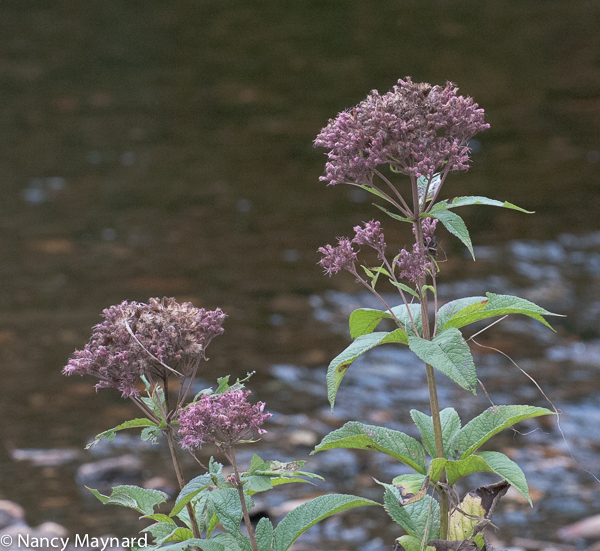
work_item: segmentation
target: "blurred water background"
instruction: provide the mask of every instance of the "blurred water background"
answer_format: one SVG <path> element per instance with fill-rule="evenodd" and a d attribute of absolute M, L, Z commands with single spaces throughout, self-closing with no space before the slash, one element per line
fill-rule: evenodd
<path fill-rule="evenodd" d="M 518 319 L 482 336 L 481 342 L 503 349 L 531 372 L 564 412 L 565 442 L 550 422 L 527 437 L 509 434 L 495 444 L 523 464 L 538 498 L 533 513 L 514 500 L 499 515 L 505 541 L 514 536 L 554 539 L 556 528 L 599 511 L 598 485 L 571 457 L 567 442 L 582 467 L 600 473 L 600 194 L 600 4 L 588 0 L 498 1 L 262 0 L 127 0 L 2 0 L 0 14 L 0 497 L 23 504 L 31 525 L 52 519 L 77 532 L 130 534 L 140 527 L 136 516 L 95 502 L 76 480 L 81 464 L 130 452 L 142 462 L 140 478 L 164 477 L 173 484 L 164 449 L 145 449 L 126 437 L 92 455 L 81 450 L 94 435 L 136 414 L 134 408 L 112 391 L 94 392 L 92 379 L 65 379 L 59 372 L 74 349 L 83 347 L 103 308 L 121 301 L 168 295 L 208 308 L 222 307 L 228 314 L 226 334 L 212 342 L 202 376 L 208 384 L 222 374 L 258 371 L 249 387 L 277 413 L 262 447 L 301 459 L 329 429 L 350 418 L 410 429 L 409 408 L 428 408 L 414 359 L 385 349 L 351 368 L 334 418 L 326 410 L 324 367 L 349 342 L 344 323 L 351 308 L 366 301 L 347 273 L 329 280 L 316 265 L 318 247 L 350 233 L 353 225 L 380 215 L 370 198 L 347 187 L 328 188 L 318 181 L 326 158 L 311 146 L 317 133 L 338 111 L 356 104 L 374 87 L 385 93 L 401 76 L 441 84 L 450 79 L 484 108 L 491 128 L 474 141 L 472 170 L 448 178 L 444 196 L 481 194 L 537 211 L 533 216 L 481 206 L 463 210 L 479 259 L 469 262 L 460 243 L 441 230 L 438 239 L 444 252 L 440 294 L 444 300 L 488 291 L 513 292 L 569 317 L 556 321 L 556 335 Z M 367 455 L 348 453 L 310 459 L 331 481 L 319 491 L 342 490 L 382 498 L 370 475 L 393 477 L 395 468 Z M 308 548 L 339 549 L 389 549 L 400 531 L 388 525 L 383 511 L 370 511 L 359 534 L 337 519 L 308 537 Z M 487 352 L 476 355 L 481 377 L 494 403 L 548 403 L 504 357 Z M 457 403 L 471 416 L 490 404 L 484 396 L 476 400 L 442 381 L 442 405 Z M 388 242 L 399 247 L 411 242 L 410 232 L 382 220 Z"/>

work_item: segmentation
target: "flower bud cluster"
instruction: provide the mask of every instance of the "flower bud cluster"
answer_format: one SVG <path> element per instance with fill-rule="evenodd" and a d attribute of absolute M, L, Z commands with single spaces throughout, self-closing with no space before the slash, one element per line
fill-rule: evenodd
<path fill-rule="evenodd" d="M 400 80 L 393 90 L 383 95 L 375 90 L 352 110 L 342 112 L 321 131 L 313 144 L 329 149 L 325 173 L 320 179 L 330 184 L 347 183 L 369 185 L 372 181 L 374 171 L 378 165 L 387 164 L 396 171 L 417 177 L 430 176 L 443 169 L 454 171 L 469 170 L 469 154 L 468 140 L 490 126 L 484 122 L 484 112 L 472 98 L 457 95 L 458 88 L 448 81 L 445 87 L 422 83 L 413 83 L 408 76 L 405 80 Z"/>
<path fill-rule="evenodd" d="M 182 448 L 186 449 L 201 448 L 202 444 L 207 443 L 216 444 L 226 449 L 231 447 L 255 429 L 259 434 L 267 432 L 260 426 L 272 415 L 264 412 L 265 403 L 259 402 L 253 405 L 247 401 L 251 391 L 230 390 L 220 395 L 205 395 L 198 401 L 191 404 L 182 410 L 179 418 L 181 442 Z"/>

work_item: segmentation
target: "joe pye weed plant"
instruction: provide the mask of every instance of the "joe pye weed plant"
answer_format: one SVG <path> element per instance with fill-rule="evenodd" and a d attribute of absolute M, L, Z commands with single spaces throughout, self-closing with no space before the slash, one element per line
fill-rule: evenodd
<path fill-rule="evenodd" d="M 336 448 L 370 449 L 390 455 L 416 472 L 396 477 L 390 483 L 379 482 L 384 489 L 384 507 L 393 520 L 408 533 L 397 540 L 397 547 L 412 551 L 427 549 L 445 550 L 492 549 L 484 534 L 496 503 L 512 484 L 532 504 L 524 475 L 518 465 L 502 453 L 477 450 L 495 434 L 525 419 L 554 413 L 544 408 L 521 405 L 494 405 L 464 425 L 453 407 L 441 410 L 436 389 L 436 370 L 444 374 L 466 391 L 475 394 L 478 381 L 471 350 L 460 329 L 479 321 L 511 314 L 524 314 L 550 327 L 543 316 L 556 315 L 522 298 L 496 294 L 459 298 L 439 307 L 437 299 L 437 279 L 438 273 L 436 229 L 441 224 L 467 247 L 474 259 L 474 252 L 467 228 L 455 209 L 468 205 L 487 205 L 528 212 L 510 203 L 478 196 L 438 200 L 449 173 L 469 170 L 469 139 L 490 126 L 484 122 L 484 113 L 471 98 L 457 95 L 458 90 L 450 81 L 444 87 L 413 82 L 408 77 L 383 96 L 373 90 L 362 103 L 332 119 L 315 140 L 315 145 L 329 149 L 325 173 L 321 179 L 330 185 L 345 184 L 357 186 L 387 203 L 387 208 L 375 205 L 392 219 L 412 226 L 414 245 L 389 255 L 380 222 L 373 220 L 354 228 L 354 238 L 339 238 L 337 246 L 321 247 L 321 265 L 330 276 L 344 269 L 349 272 L 382 302 L 383 309 L 359 309 L 350 314 L 349 325 L 353 342 L 328 365 L 327 388 L 332 410 L 339 385 L 354 360 L 376 346 L 391 343 L 408 346 L 424 364 L 428 385 L 431 415 L 413 409 L 409 412 L 421 436 L 421 442 L 402 432 L 352 421 L 325 437 L 314 451 Z M 476 489 L 460 499 L 454 486 L 459 479 L 476 472 L 493 472 L 503 479 L 498 483 Z M 377 288 L 386 279 L 399 292 L 399 305 L 389 305 Z M 379 265 L 372 267 L 359 264 L 358 247 L 375 249 Z M 375 331 L 382 319 L 391 319 L 396 327 L 393 331 Z"/>
<path fill-rule="evenodd" d="M 455 210 L 462 206 L 480 204 L 528 212 L 510 203 L 477 196 L 438 200 L 449 173 L 469 169 L 469 139 L 487 128 L 483 111 L 471 98 L 458 95 L 455 85 L 416 84 L 408 77 L 383 96 L 374 90 L 361 104 L 329 121 L 314 143 L 329 150 L 324 180 L 331 185 L 346 184 L 360 187 L 388 204 L 377 207 L 392 219 L 411 226 L 415 244 L 397 252 L 388 251 L 380 221 L 372 220 L 354 228 L 354 238 L 340 238 L 337 245 L 322 247 L 320 264 L 329 276 L 345 269 L 382 301 L 382 309 L 356 309 L 348 321 L 353 342 L 330 363 L 327 374 L 327 390 L 332 409 L 344 375 L 355 359 L 383 343 L 408 346 L 425 365 L 431 412 L 409 411 L 421 435 L 421 442 L 402 432 L 353 421 L 327 435 L 312 453 L 338 448 L 368 449 L 387 454 L 415 471 L 381 483 L 384 509 L 407 533 L 397 538 L 397 550 L 492 550 L 485 534 L 496 503 L 512 484 L 531 504 L 525 476 L 517 464 L 501 453 L 477 450 L 495 434 L 525 419 L 554 413 L 548 409 L 522 405 L 494 405 L 464 425 L 453 407 L 440 410 L 436 387 L 436 371 L 444 374 L 466 391 L 475 394 L 478 381 L 474 361 L 461 329 L 475 322 L 520 313 L 549 326 L 544 316 L 556 315 L 522 298 L 496 294 L 459 298 L 440 307 L 437 298 L 438 261 L 436 231 L 441 224 L 474 254 L 467 227 Z M 154 510 L 168 499 L 163 492 L 131 486 L 116 486 L 109 497 L 90 489 L 104 503 L 131 507 L 152 523 L 143 530 L 152 534 L 154 546 L 179 551 L 190 548 L 208 551 L 286 551 L 305 530 L 331 515 L 355 507 L 382 504 L 352 495 L 321 495 L 292 510 L 276 527 L 265 517 L 254 526 L 249 519 L 254 495 L 282 484 L 307 482 L 321 477 L 302 470 L 304 462 L 264 461 L 254 454 L 247 471 L 241 471 L 236 458 L 236 449 L 264 431 L 263 425 L 270 415 L 262 402 L 252 403 L 242 380 L 230 385 L 228 377 L 220 377 L 216 390 L 205 389 L 189 399 L 193 381 L 211 339 L 222 334 L 225 315 L 220 309 L 209 311 L 163 297 L 144 303 L 126 302 L 103 311 L 104 322 L 94 327 L 92 337 L 83 350 L 76 351 L 63 373 L 98 377 L 97 388 L 115 388 L 137 405 L 143 416 L 101 433 L 91 445 L 104 438 L 114 439 L 117 431 L 140 427 L 142 440 L 167 440 L 180 490 L 169 513 Z M 188 482 L 183 478 L 178 447 L 193 454 L 204 444 L 212 444 L 219 454 L 205 466 L 196 458 L 203 472 Z M 454 486 L 458 480 L 474 472 L 494 472 L 502 480 L 460 496 Z M 377 266 L 360 265 L 358 247 L 375 249 Z M 398 291 L 398 304 L 389 304 L 379 290 L 386 280 Z M 384 318 L 396 325 L 393 331 L 376 331 Z M 226 477 L 217 458 L 228 462 L 232 473 Z"/>

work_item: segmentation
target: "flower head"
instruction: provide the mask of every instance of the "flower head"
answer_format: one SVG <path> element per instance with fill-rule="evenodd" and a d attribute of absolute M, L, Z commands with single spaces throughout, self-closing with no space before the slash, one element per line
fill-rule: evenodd
<path fill-rule="evenodd" d="M 425 277 L 427 273 L 427 271 L 432 269 L 432 262 L 426 253 L 420 248 L 418 244 L 413 244 L 413 252 L 409 252 L 405 249 L 402 249 L 399 254 L 394 263 L 399 269 L 401 278 L 405 278 L 413 283 L 417 283 Z"/>
<path fill-rule="evenodd" d="M 228 449 L 238 442 L 254 429 L 260 434 L 267 432 L 261 426 L 272 414 L 264 412 L 265 403 L 259 402 L 253 405 L 247 401 L 251 391 L 229 390 L 219 395 L 205 395 L 198 401 L 183 409 L 179 417 L 179 433 L 182 437 L 181 446 L 185 449 L 200 448 L 203 443 L 213 443 Z"/>
<path fill-rule="evenodd" d="M 386 245 L 383 234 L 381 230 L 379 221 L 372 220 L 369 222 L 363 222 L 364 228 L 358 226 L 354 227 L 355 237 L 351 242 L 361 245 L 365 245 L 373 248 L 378 251 L 378 255 L 381 260 L 383 258 Z"/>
<path fill-rule="evenodd" d="M 355 271 L 354 265 L 357 260 L 357 253 L 353 250 L 352 243 L 348 238 L 338 238 L 338 247 L 333 247 L 329 244 L 324 247 L 320 247 L 317 251 L 325 256 L 317 263 L 325 269 L 325 273 L 330 276 L 344 269 L 354 273 Z"/>
<path fill-rule="evenodd" d="M 122 392 L 123 397 L 137 396 L 138 392 L 135 387 L 139 376 L 150 374 L 165 378 L 176 369 L 182 377 L 194 376 L 200 359 L 204 357 L 206 348 L 212 339 L 223 332 L 222 324 L 226 316 L 220 309 L 213 311 L 195 308 L 191 303 L 178 303 L 172 298 L 161 299 L 151 298 L 148 304 L 124 301 L 103 311 L 104 322 L 94 326 L 91 338 L 82 351 L 78 349 L 63 370 L 63 374 L 88 374 L 101 379 L 95 388 L 115 388 Z"/>
<path fill-rule="evenodd" d="M 471 98 L 457 95 L 458 88 L 448 81 L 445 87 L 412 82 L 409 76 L 386 94 L 382 95 L 375 90 L 352 110 L 342 112 L 321 131 L 313 144 L 329 149 L 325 173 L 320 179 L 333 185 L 339 183 L 370 184 L 377 165 L 389 164 L 393 169 L 405 174 L 431 176 L 445 167 L 451 171 L 468 170 L 469 154 L 468 139 L 490 126 L 484 122 L 484 112 Z"/>

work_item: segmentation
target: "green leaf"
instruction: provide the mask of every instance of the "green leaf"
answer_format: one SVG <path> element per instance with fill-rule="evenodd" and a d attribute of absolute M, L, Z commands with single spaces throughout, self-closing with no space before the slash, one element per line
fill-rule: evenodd
<path fill-rule="evenodd" d="M 397 329 L 391 332 L 377 332 L 360 336 L 341 353 L 333 359 L 328 368 L 327 379 L 328 398 L 333 411 L 337 390 L 349 366 L 361 355 L 373 348 L 379 345 L 389 343 L 399 343 L 406 344 L 408 341 L 408 335 L 401 329 Z"/>
<path fill-rule="evenodd" d="M 367 185 L 362 185 L 358 184 L 358 188 L 359 187 L 364 190 L 375 195 L 380 198 L 386 200 L 384 201 L 388 201 L 388 200 L 384 194 L 379 191 L 379 190 L 374 188 Z"/>
<path fill-rule="evenodd" d="M 146 441 L 150 440 L 154 444 L 158 444 L 158 439 L 162 436 L 162 432 L 161 428 L 157 427 L 147 427 L 142 430 L 141 435 L 141 440 Z"/>
<path fill-rule="evenodd" d="M 502 405 L 489 408 L 466 424 L 458 433 L 452 445 L 452 450 L 460 455 L 460 459 L 464 459 L 470 455 L 484 443 L 497 433 L 511 426 L 520 421 L 544 415 L 554 415 L 553 412 L 545 408 L 521 405 Z"/>
<path fill-rule="evenodd" d="M 393 486 L 399 491 L 401 498 L 402 507 L 424 498 L 427 494 L 430 480 L 427 476 L 419 474 L 409 474 L 405 475 L 400 475 L 394 478 L 392 482 Z"/>
<path fill-rule="evenodd" d="M 157 514 L 146 515 L 146 516 L 140 518 L 146 518 L 160 522 L 170 523 L 174 525 L 175 525 L 175 521 L 168 516 L 164 514 L 157 513 Z"/>
<path fill-rule="evenodd" d="M 402 304 L 392 308 L 392 311 L 405 328 L 406 332 L 409 336 L 419 336 L 422 332 L 422 327 L 421 308 L 420 304 L 409 304 L 408 306 L 410 310 L 410 315 L 406 305 Z M 418 334 L 415 334 L 411 320 L 411 315 L 417 329 Z"/>
<path fill-rule="evenodd" d="M 459 312 L 469 306 L 475 305 L 479 303 L 480 305 L 479 309 L 482 309 L 486 305 L 488 298 L 481 296 L 476 296 L 472 297 L 467 297 L 451 301 L 442 306 L 438 311 L 437 320 L 437 325 L 440 330 L 446 329 L 446 323 Z"/>
<path fill-rule="evenodd" d="M 271 551 L 271 547 L 274 536 L 274 529 L 272 524 L 270 520 L 266 517 L 262 517 L 259 521 L 256 527 L 255 532 L 255 536 L 259 551 Z"/>
<path fill-rule="evenodd" d="M 519 211 L 527 214 L 531 214 L 535 211 L 528 211 L 511 203 L 504 201 L 495 200 L 480 196 L 464 196 L 455 198 L 449 201 L 439 201 L 431 210 L 442 209 L 450 209 L 463 206 L 472 205 L 485 205 L 501 207 Z"/>
<path fill-rule="evenodd" d="M 233 488 L 215 489 L 209 494 L 209 498 L 213 505 L 221 523 L 226 530 L 233 535 L 240 533 L 240 525 L 243 515 L 239 494 L 237 489 Z M 247 509 L 249 510 L 255 505 L 249 496 L 245 495 Z"/>
<path fill-rule="evenodd" d="M 421 217 L 430 217 L 438 219 L 450 233 L 459 238 L 468 249 L 475 261 L 475 258 L 473 248 L 468 230 L 462 218 L 450 210 L 437 209 L 433 209 L 428 213 L 422 214 Z"/>
<path fill-rule="evenodd" d="M 206 531 L 207 537 L 211 536 L 215 528 L 218 526 L 219 522 L 218 516 L 213 512 L 208 523 Z"/>
<path fill-rule="evenodd" d="M 422 446 L 417 440 L 399 431 L 352 421 L 347 423 L 340 428 L 329 433 L 315 449 L 312 453 L 329 449 L 342 448 L 376 450 L 391 456 L 410 467 L 416 471 L 424 474 L 426 470 L 426 457 Z"/>
<path fill-rule="evenodd" d="M 418 293 L 414 290 L 408 286 L 402 283 L 394 281 L 390 279 L 390 283 L 396 287 L 403 290 L 403 291 L 407 292 L 413 296 L 418 299 L 420 298 Z"/>
<path fill-rule="evenodd" d="M 533 505 L 530 496 L 525 476 L 521 468 L 513 461 L 505 455 L 498 452 L 489 451 L 485 452 L 480 452 L 475 456 L 469 457 L 481 457 L 487 464 L 492 471 L 504 479 L 517 489 L 527 500 L 532 507 Z"/>
<path fill-rule="evenodd" d="M 350 334 L 354 340 L 360 336 L 372 333 L 383 318 L 392 318 L 390 312 L 380 311 L 382 310 L 362 308 L 364 309 L 357 309 L 350 314 L 349 320 Z"/>
<path fill-rule="evenodd" d="M 243 477 L 244 483 L 244 490 L 251 495 L 272 489 L 273 485 L 270 477 L 266 476 L 261 476 L 252 475 Z"/>
<path fill-rule="evenodd" d="M 155 545 L 160 545 L 169 539 L 179 528 L 176 524 L 172 523 L 164 522 L 158 522 L 145 528 L 141 531 L 149 532 L 155 540 Z M 183 541 L 184 539 L 188 539 L 194 535 L 192 533 L 186 537 L 177 539 L 171 541 Z"/>
<path fill-rule="evenodd" d="M 370 500 L 350 495 L 330 494 L 317 497 L 301 505 L 286 515 L 284 519 L 280 522 L 275 530 L 273 546 L 273 551 L 287 551 L 301 534 L 322 520 L 337 513 L 353 508 L 369 505 L 375 505 L 380 506 L 380 504 Z"/>
<path fill-rule="evenodd" d="M 131 508 L 145 515 L 149 515 L 153 514 L 155 506 L 165 502 L 168 496 L 163 492 L 151 489 L 144 489 L 137 486 L 125 485 L 112 487 L 111 497 L 100 494 L 97 490 L 85 487 L 104 504 L 115 504 Z"/>
<path fill-rule="evenodd" d="M 378 483 L 385 487 L 384 500 L 384 507 L 389 516 L 397 523 L 401 525 L 410 535 L 424 541 L 439 538 L 440 517 L 439 504 L 430 495 L 426 495 L 423 499 L 403 506 L 403 500 L 398 488 L 390 484 Z"/>
<path fill-rule="evenodd" d="M 373 205 L 378 208 L 384 212 L 393 219 L 413 224 L 413 220 L 410 218 L 404 217 L 400 215 L 393 213 L 390 211 L 379 205 L 374 203 Z"/>
<path fill-rule="evenodd" d="M 409 347 L 421 360 L 439 370 L 463 388 L 476 395 L 477 377 L 473 358 L 469 347 L 459 330 L 455 328 L 450 328 L 437 335 L 434 339 L 430 340 L 414 337 L 409 337 Z"/>
<path fill-rule="evenodd" d="M 113 428 L 96 435 L 95 440 L 87 445 L 85 449 L 89 449 L 98 443 L 101 439 L 108 438 L 109 442 L 113 441 L 116 435 L 116 432 L 121 430 L 130 428 L 147 427 L 157 427 L 158 425 L 152 421 L 146 418 L 137 418 L 123 423 Z"/>
<path fill-rule="evenodd" d="M 553 329 L 542 316 L 559 316 L 527 300 L 510 295 L 499 295 L 491 293 L 486 293 L 487 299 L 481 297 L 481 308 L 476 307 L 480 302 L 476 302 L 458 311 L 447 320 L 444 325 L 445 328 L 454 327 L 458 328 L 488 318 L 510 314 L 523 314 L 539 321 L 551 329 Z M 469 297 L 473 299 L 480 297 Z"/>
<path fill-rule="evenodd" d="M 403 501 L 406 494 L 416 494 L 422 487 L 426 479 L 426 475 L 414 473 L 416 474 L 411 474 L 399 475 L 392 480 L 392 484 L 398 488 L 403 499 Z"/>
<path fill-rule="evenodd" d="M 181 551 L 198 548 L 204 551 L 237 551 L 234 549 L 226 549 L 224 545 L 216 541 L 193 538 L 175 544 L 159 548 L 163 551 Z"/>
<path fill-rule="evenodd" d="M 170 514 L 171 517 L 175 516 L 186 506 L 189 501 L 202 491 L 213 484 L 211 474 L 207 473 L 194 478 L 184 486 L 176 499 L 175 505 Z"/>
<path fill-rule="evenodd" d="M 406 551 L 435 551 L 435 548 L 431 546 L 427 546 L 423 548 L 422 543 L 420 539 L 413 536 L 408 535 L 404 535 L 396 539 L 397 544 L 398 544 Z"/>
<path fill-rule="evenodd" d="M 441 173 L 436 174 L 431 176 L 431 182 L 429 185 L 429 189 L 427 193 L 427 197 L 425 197 L 425 193 L 429 179 L 427 176 L 422 176 L 418 178 L 417 183 L 418 187 L 419 203 L 421 207 L 425 204 L 424 203 L 431 200 L 437 191 L 440 185 L 441 181 Z"/>
<path fill-rule="evenodd" d="M 444 451 L 444 457 L 448 458 L 453 453 L 450 446 L 461 427 L 461 421 L 457 412 L 452 408 L 446 408 L 440 412 L 440 418 L 442 430 L 442 435 Z M 423 445 L 432 458 L 437 457 L 436 450 L 432 416 L 431 417 L 417 410 L 411 410 L 410 415 L 420 432 Z"/>
<path fill-rule="evenodd" d="M 393 319 L 394 315 L 403 326 L 407 335 L 415 335 L 407 307 L 403 305 L 392 308 L 393 315 L 389 311 L 385 311 L 365 308 L 356 310 L 352 312 L 349 319 L 350 333 L 352 338 L 355 339 L 363 335 L 374 333 L 373 332 L 382 319 Z M 409 305 L 411 314 L 419 332 L 421 329 L 421 311 L 419 303 Z"/>

